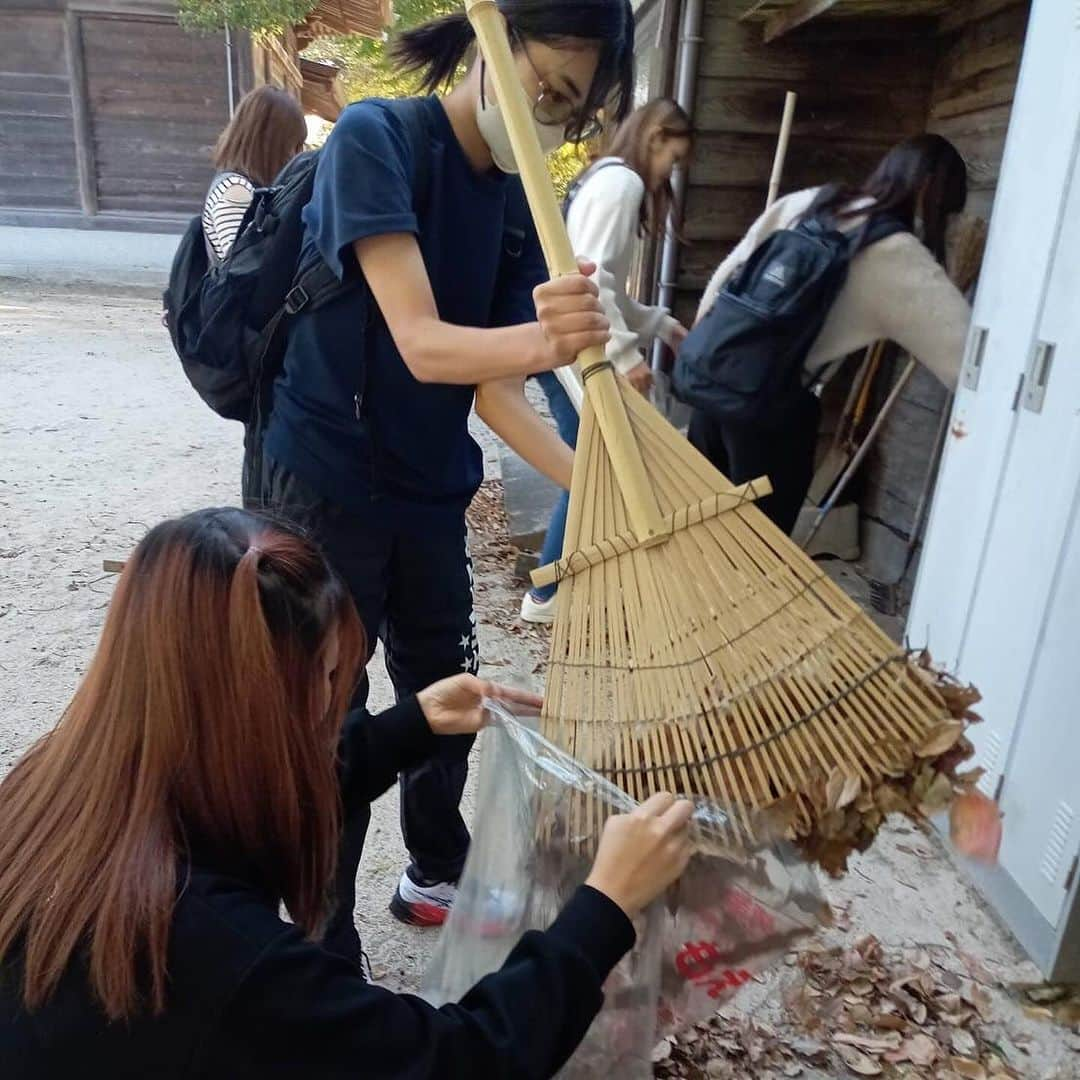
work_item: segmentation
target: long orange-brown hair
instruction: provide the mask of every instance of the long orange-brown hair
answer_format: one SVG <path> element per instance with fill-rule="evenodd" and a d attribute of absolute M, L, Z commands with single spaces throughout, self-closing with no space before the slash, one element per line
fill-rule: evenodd
<path fill-rule="evenodd" d="M 202 510 L 157 526 L 137 546 L 118 583 L 94 660 L 56 728 L 33 746 L 0 785 L 0 962 L 21 953 L 25 1004 L 30 1010 L 45 1002 L 70 962 L 85 954 L 91 986 L 110 1019 L 127 1018 L 146 1006 L 159 1013 L 166 1003 L 169 927 L 190 845 L 245 866 L 283 900 L 297 925 L 314 935 L 320 924 L 338 847 L 339 803 L 335 761 L 337 736 L 364 653 L 363 632 L 349 595 L 317 550 L 293 529 L 239 509 Z M 339 661 L 328 706 L 324 668 L 326 650 L 336 630 Z"/>

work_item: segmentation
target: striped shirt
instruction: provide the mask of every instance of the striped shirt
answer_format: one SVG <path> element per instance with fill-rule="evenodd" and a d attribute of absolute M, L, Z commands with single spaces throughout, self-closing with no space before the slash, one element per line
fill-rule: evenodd
<path fill-rule="evenodd" d="M 226 257 L 239 232 L 242 220 L 253 196 L 254 186 L 248 178 L 237 172 L 224 172 L 215 177 L 206 196 L 202 213 L 202 224 L 209 252 L 220 261 Z"/>

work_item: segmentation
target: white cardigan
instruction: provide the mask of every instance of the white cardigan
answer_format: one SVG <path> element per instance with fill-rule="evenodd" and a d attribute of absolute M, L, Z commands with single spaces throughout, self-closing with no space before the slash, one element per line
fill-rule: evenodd
<path fill-rule="evenodd" d="M 805 369 L 808 375 L 817 375 L 834 362 L 881 339 L 894 341 L 925 366 L 950 390 L 955 388 L 961 364 L 971 316 L 971 307 L 926 247 L 911 233 L 898 233 L 871 246 L 854 257 L 847 280 L 807 358 Z M 710 309 L 724 283 L 773 232 L 790 227 L 805 213 L 820 189 L 809 189 L 781 198 L 757 220 L 740 243 L 716 270 L 700 302 L 698 320 Z M 857 227 L 861 220 L 854 218 L 851 228 Z"/>
<path fill-rule="evenodd" d="M 624 374 L 642 362 L 641 350 L 658 337 L 670 344 L 672 332 L 679 326 L 664 308 L 640 304 L 627 294 L 626 283 L 632 264 L 638 232 L 641 205 L 646 193 L 644 182 L 636 171 L 624 165 L 605 164 L 621 160 L 607 157 L 596 163 L 573 198 L 567 216 L 567 229 L 575 253 L 598 264 L 595 279 L 599 288 L 601 305 L 611 325 L 611 338 L 606 347 L 606 357 L 620 373 Z"/>

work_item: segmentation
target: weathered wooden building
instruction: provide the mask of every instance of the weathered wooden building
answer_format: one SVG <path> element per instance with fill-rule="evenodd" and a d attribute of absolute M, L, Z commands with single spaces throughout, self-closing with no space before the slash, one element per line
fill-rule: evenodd
<path fill-rule="evenodd" d="M 259 43 L 246 34 L 197 34 L 178 26 L 174 0 L 15 0 L 0 11 L 0 223 L 165 230 L 177 227 L 200 203 L 211 175 L 209 151 L 229 116 L 232 104 L 251 87 L 267 82 L 287 88 L 302 99 L 307 111 L 333 120 L 343 103 L 333 68 L 301 59 L 300 52 L 313 38 L 336 32 L 381 33 L 392 17 L 389 0 L 326 0 L 304 24 L 277 40 Z"/>
<path fill-rule="evenodd" d="M 650 91 L 689 95 L 699 142 L 686 185 L 684 230 L 692 245 L 683 249 L 668 285 L 677 315 L 692 320 L 699 296 L 713 269 L 763 208 L 785 91 L 800 94 L 781 190 L 788 191 L 834 179 L 854 181 L 866 175 L 883 153 L 902 138 L 928 129 L 951 138 L 967 160 L 971 181 L 970 213 L 990 217 L 1030 9 L 1029 0 L 650 0 L 638 15 L 658 58 L 669 52 L 681 58 L 674 64 L 653 60 Z M 933 377 L 919 369 L 896 406 L 865 472 L 861 493 L 863 550 L 869 573 L 886 580 L 900 571 L 924 481 L 931 467 L 946 394 Z M 842 397 L 842 379 L 831 392 Z M 888 370 L 879 390 L 888 389 Z"/>

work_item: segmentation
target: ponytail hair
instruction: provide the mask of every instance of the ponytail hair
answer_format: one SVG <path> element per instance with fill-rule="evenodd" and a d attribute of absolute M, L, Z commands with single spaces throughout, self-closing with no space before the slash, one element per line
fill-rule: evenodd
<path fill-rule="evenodd" d="M 518 40 L 534 41 L 551 46 L 595 45 L 599 53 L 596 74 L 586 94 L 580 115 L 588 119 L 604 109 L 615 121 L 621 121 L 631 109 L 633 94 L 634 15 L 629 0 L 497 0 L 497 6 L 513 30 L 511 46 L 516 49 Z M 423 92 L 434 92 L 451 82 L 476 40 L 465 11 L 448 14 L 397 35 L 391 46 L 391 57 L 406 73 L 419 73 Z"/>
<path fill-rule="evenodd" d="M 295 530 L 244 510 L 203 510 L 154 527 L 138 545 L 119 580 L 96 654 L 61 721 L 0 781 L 0 967 L 22 967 L 22 1003 L 31 1011 L 45 1003 L 76 956 L 87 955 L 90 984 L 106 1016 L 115 1021 L 166 1008 L 168 941 L 184 863 L 205 856 L 244 866 L 270 895 L 283 900 L 297 926 L 313 936 L 321 924 L 338 845 L 339 795 L 335 761 L 338 733 L 364 654 L 363 633 L 349 594 L 315 547 Z M 336 634 L 339 674 L 326 691 L 326 655 Z"/>

